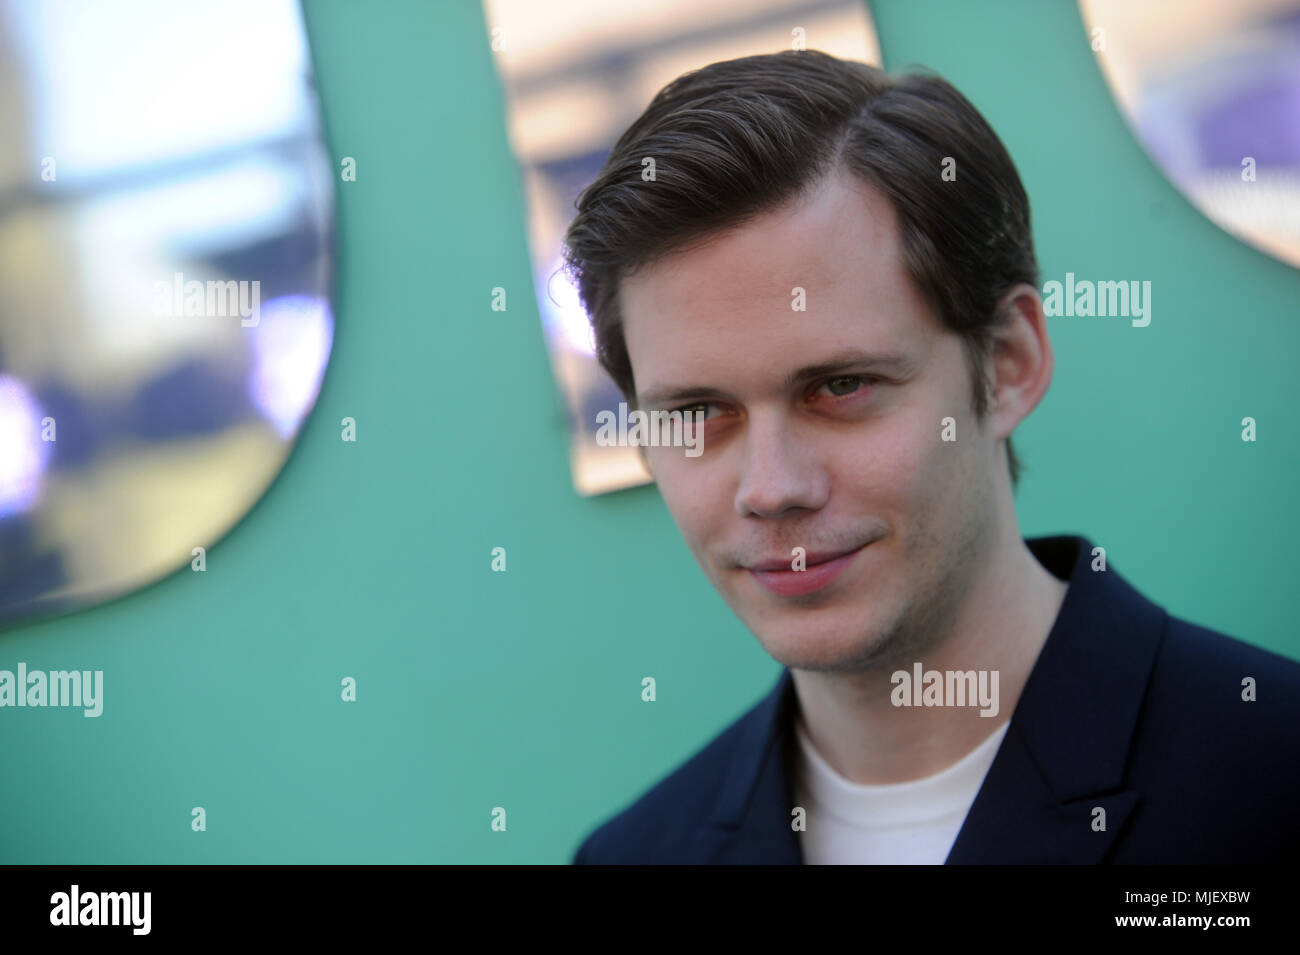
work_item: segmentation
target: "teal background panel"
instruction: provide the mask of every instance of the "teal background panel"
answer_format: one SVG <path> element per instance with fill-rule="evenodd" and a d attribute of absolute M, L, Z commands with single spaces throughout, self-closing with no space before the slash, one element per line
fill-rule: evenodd
<path fill-rule="evenodd" d="M 563 408 L 552 380 L 531 281 L 521 180 L 506 138 L 504 103 L 482 9 L 474 2 L 311 0 L 305 9 L 333 158 L 355 157 L 358 181 L 339 184 L 337 338 L 319 402 L 284 470 L 246 519 L 210 550 L 205 574 L 183 569 L 150 587 L 92 609 L 0 633 L 0 669 L 103 669 L 104 715 L 89 720 L 76 709 L 0 709 L 0 861 L 26 863 L 436 862 L 566 862 L 583 834 L 695 751 L 767 690 L 779 670 L 702 576 L 653 487 L 582 500 L 571 489 Z M 1297 426 L 1292 414 L 1300 273 L 1220 232 L 1173 189 L 1135 141 L 1099 73 L 1076 7 L 1071 2 L 892 0 L 871 5 L 889 69 L 923 64 L 950 78 L 988 117 L 1015 158 L 1031 198 L 1043 279 L 1151 280 L 1153 321 L 1051 318 L 1057 373 L 1046 399 L 1015 435 L 1026 468 L 1017 501 L 1024 535 L 1081 532 L 1107 547 L 1111 566 L 1175 614 L 1300 658 L 1290 542 L 1296 531 Z M 1239 420 L 1257 418 L 1259 442 L 1242 443 Z M 641 677 L 657 678 L 657 702 L 640 701 Z M 340 701 L 340 680 L 357 679 L 357 702 Z M 507 572 L 491 572 L 491 550 L 506 547 Z M 342 442 L 340 421 L 356 418 L 357 442 Z M 190 830 L 194 806 L 207 810 L 207 831 Z M 491 311 L 492 288 L 507 290 L 507 311 Z M 491 830 L 494 808 L 506 809 L 506 831 Z"/>

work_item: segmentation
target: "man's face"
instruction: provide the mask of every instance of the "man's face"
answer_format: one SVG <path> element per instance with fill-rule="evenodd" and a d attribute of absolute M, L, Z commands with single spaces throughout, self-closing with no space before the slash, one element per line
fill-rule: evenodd
<path fill-rule="evenodd" d="M 713 585 L 774 658 L 787 666 L 819 670 L 887 666 L 901 659 L 915 660 L 963 598 L 981 555 L 992 547 L 996 443 L 972 410 L 972 385 L 961 339 L 944 328 L 905 272 L 896 215 L 883 193 L 842 171 L 796 202 L 647 267 L 623 282 L 620 292 L 627 344 L 642 409 L 705 408 L 701 455 L 690 456 L 680 447 L 647 448 L 659 489 L 685 540 Z M 944 418 L 955 421 L 955 441 L 943 441 Z M 804 549 L 807 570 L 794 571 L 795 547 Z"/>

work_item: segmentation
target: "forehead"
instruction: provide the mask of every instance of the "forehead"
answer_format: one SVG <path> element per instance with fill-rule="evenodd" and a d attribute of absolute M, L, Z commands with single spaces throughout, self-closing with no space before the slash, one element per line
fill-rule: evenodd
<path fill-rule="evenodd" d="M 625 337 L 638 390 L 697 383 L 731 388 L 721 377 L 732 371 L 757 373 L 765 366 L 770 376 L 780 377 L 790 365 L 816 362 L 819 355 L 849 348 L 891 350 L 910 345 L 919 349 L 938 330 L 920 293 L 906 274 L 895 211 L 882 192 L 845 171 L 838 171 L 786 205 L 662 259 L 623 280 L 619 292 Z M 795 309 L 802 288 L 804 310 Z"/>

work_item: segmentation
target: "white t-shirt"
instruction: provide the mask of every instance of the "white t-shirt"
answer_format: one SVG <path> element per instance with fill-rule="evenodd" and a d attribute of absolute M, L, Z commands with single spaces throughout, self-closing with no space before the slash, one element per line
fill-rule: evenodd
<path fill-rule="evenodd" d="M 796 804 L 806 809 L 806 829 L 798 833 L 806 864 L 943 864 L 1005 736 L 1009 719 L 961 760 L 932 776 L 897 784 L 869 785 L 855 784 L 836 773 L 816 751 L 806 733 L 800 716 L 795 721 L 798 754 L 794 785 Z"/>

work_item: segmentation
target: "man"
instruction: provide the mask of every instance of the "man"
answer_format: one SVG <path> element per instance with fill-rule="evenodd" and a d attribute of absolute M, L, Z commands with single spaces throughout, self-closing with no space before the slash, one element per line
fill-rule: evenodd
<path fill-rule="evenodd" d="M 619 140 L 599 178 L 583 193 L 566 240 L 566 257 L 594 326 L 600 361 L 636 408 L 701 415 L 698 457 L 664 445 L 645 449 L 660 492 L 705 575 L 784 671 L 762 702 L 580 845 L 577 863 L 1214 862 L 1290 859 L 1299 848 L 1300 664 L 1168 616 L 1118 576 L 1101 548 L 1081 536 L 1022 540 L 1012 498 L 1019 471 L 1010 436 L 1045 394 L 1054 371 L 1031 236 L 1028 198 L 1005 148 L 973 106 L 945 81 L 927 75 L 890 78 L 875 68 L 808 50 L 719 62 L 669 83 Z"/>

